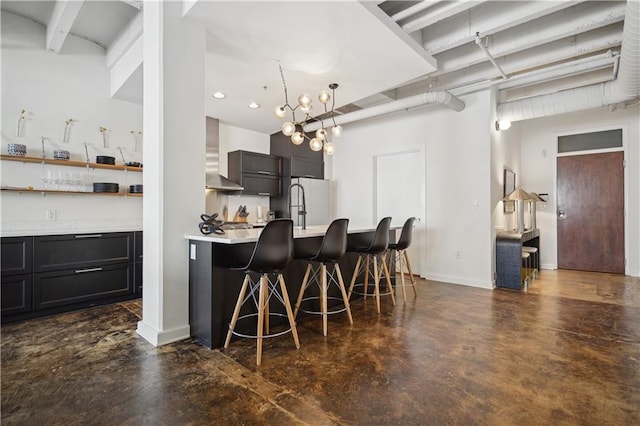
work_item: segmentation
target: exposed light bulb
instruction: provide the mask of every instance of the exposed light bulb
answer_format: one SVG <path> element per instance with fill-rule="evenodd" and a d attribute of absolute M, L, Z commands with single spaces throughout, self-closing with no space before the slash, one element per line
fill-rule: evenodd
<path fill-rule="evenodd" d="M 328 91 L 324 90 L 322 90 L 319 95 L 318 97 L 319 101 L 323 104 L 327 104 L 330 100 L 331 99 L 331 95 Z"/>
<path fill-rule="evenodd" d="M 328 142 L 324 144 L 323 150 L 325 154 L 329 155 L 333 155 L 335 151 L 335 144 L 332 142 Z"/>
<path fill-rule="evenodd" d="M 306 114 L 310 113 L 312 109 L 312 105 L 307 105 L 309 106 L 300 106 L 301 111 L 305 113 Z"/>
<path fill-rule="evenodd" d="M 338 125 L 332 128 L 332 134 L 334 137 L 338 137 L 342 136 L 343 132 L 343 130 L 342 126 Z"/>
<path fill-rule="evenodd" d="M 298 102 L 301 107 L 309 107 L 311 104 L 312 103 L 312 99 L 310 95 L 306 93 L 302 93 L 298 98 Z"/>
<path fill-rule="evenodd" d="M 291 122 L 284 122 L 281 128 L 284 135 L 289 136 L 290 136 L 294 133 L 296 129 L 294 124 Z"/>
<path fill-rule="evenodd" d="M 323 148 L 323 144 L 322 141 L 317 138 L 312 138 L 310 141 L 310 149 L 313 151 L 319 151 Z"/>
<path fill-rule="evenodd" d="M 274 113 L 277 118 L 284 118 L 286 114 L 286 110 L 285 110 L 284 106 L 278 106 L 274 109 Z"/>
<path fill-rule="evenodd" d="M 511 122 L 508 120 L 500 120 L 496 122 L 496 130 L 508 130 L 511 126 Z"/>
<path fill-rule="evenodd" d="M 291 135 L 291 140 L 293 144 L 298 145 L 302 144 L 304 141 L 304 137 L 302 133 L 300 132 L 294 132 L 292 136 Z"/>
<path fill-rule="evenodd" d="M 321 140 L 325 140 L 327 133 L 325 129 L 323 128 L 321 128 L 316 131 L 316 138 L 320 139 Z"/>

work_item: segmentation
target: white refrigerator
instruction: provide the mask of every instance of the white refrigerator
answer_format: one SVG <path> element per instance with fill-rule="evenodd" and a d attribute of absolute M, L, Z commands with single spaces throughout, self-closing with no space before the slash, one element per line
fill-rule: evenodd
<path fill-rule="evenodd" d="M 331 210 L 330 206 L 331 194 L 331 186 L 329 180 L 305 178 L 291 178 L 291 184 L 300 184 L 304 189 L 306 208 L 306 225 L 309 226 L 329 224 L 331 219 Z M 290 190 L 291 197 L 289 203 L 291 206 L 291 217 L 294 222 L 294 226 L 302 226 L 302 216 L 297 213 L 302 210 L 303 199 L 302 190 L 297 186 L 293 186 Z"/>

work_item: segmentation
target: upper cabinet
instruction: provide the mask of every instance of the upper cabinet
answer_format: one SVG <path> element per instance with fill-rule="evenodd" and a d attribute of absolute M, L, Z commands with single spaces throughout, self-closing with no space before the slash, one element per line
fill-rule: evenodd
<path fill-rule="evenodd" d="M 243 186 L 244 188 L 243 194 L 255 195 L 272 196 L 281 195 L 283 165 L 282 158 L 278 156 L 239 150 L 228 153 L 228 171 L 229 179 Z"/>
<path fill-rule="evenodd" d="M 324 172 L 323 151 L 312 151 L 307 142 L 300 145 L 295 145 L 291 143 L 290 138 L 285 136 L 281 133 L 271 135 L 270 143 L 270 150 L 271 154 L 280 156 L 284 158 L 283 169 L 283 176 L 288 177 L 302 177 L 324 179 Z"/>

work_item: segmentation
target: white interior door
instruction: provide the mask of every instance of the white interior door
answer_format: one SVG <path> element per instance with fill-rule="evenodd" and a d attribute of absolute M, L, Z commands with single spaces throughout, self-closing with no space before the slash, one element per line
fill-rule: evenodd
<path fill-rule="evenodd" d="M 412 237 L 412 243 L 409 249 L 409 254 L 414 274 L 422 276 L 426 274 L 422 266 L 427 264 L 424 259 L 425 237 L 426 237 L 424 216 L 426 211 L 425 182 L 425 163 L 424 152 L 419 149 L 406 151 L 374 156 L 375 190 L 375 211 L 376 221 L 387 216 L 392 216 L 392 226 L 402 226 L 408 217 L 416 217 Z M 398 230 L 397 234 L 398 238 L 400 234 Z"/>

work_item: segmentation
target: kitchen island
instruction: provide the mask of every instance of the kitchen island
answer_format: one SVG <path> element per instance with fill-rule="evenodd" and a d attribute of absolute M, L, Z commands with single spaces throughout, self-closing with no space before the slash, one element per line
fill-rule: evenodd
<path fill-rule="evenodd" d="M 215 348 L 223 345 L 236 301 L 242 284 L 244 272 L 228 269 L 232 266 L 245 265 L 250 258 L 262 228 L 228 230 L 222 235 L 213 235 L 191 234 L 185 236 L 189 241 L 189 277 L 190 323 L 191 335 L 201 344 L 210 348 Z M 308 226 L 306 230 L 294 228 L 294 247 L 299 250 L 308 247 L 318 247 L 329 225 Z M 300 260 L 293 260 L 283 272 L 289 297 L 295 302 L 301 285 L 307 262 Z M 348 226 L 348 247 L 362 246 L 362 241 L 370 239 L 375 231 L 375 226 Z M 356 253 L 347 253 L 339 263 L 345 283 L 348 287 L 357 259 Z M 255 324 L 237 324 L 236 330 L 242 332 L 255 331 Z M 250 306 L 244 306 L 241 315 L 250 313 Z M 390 242 L 395 240 L 395 227 L 390 232 Z M 340 297 L 337 289 L 331 288 L 336 294 L 329 293 L 329 296 Z M 281 312 L 275 306 L 272 312 Z M 391 278 L 393 283 L 394 279 L 392 271 Z"/>

